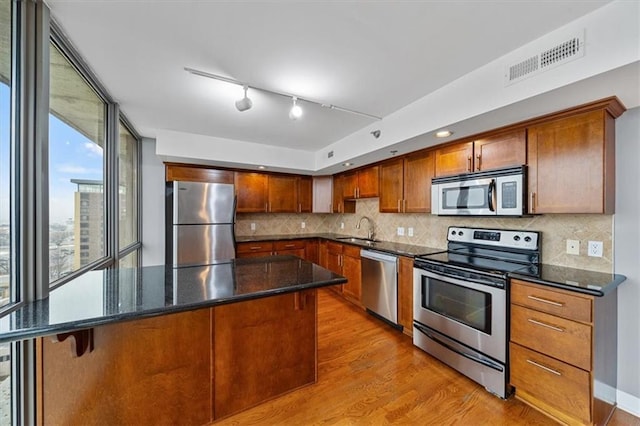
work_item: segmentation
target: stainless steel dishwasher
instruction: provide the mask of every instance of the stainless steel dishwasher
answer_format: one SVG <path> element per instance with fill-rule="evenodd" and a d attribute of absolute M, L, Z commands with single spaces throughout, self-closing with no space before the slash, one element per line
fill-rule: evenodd
<path fill-rule="evenodd" d="M 362 302 L 367 310 L 396 326 L 398 322 L 397 315 L 397 296 L 398 292 L 397 279 L 397 257 L 392 255 L 375 251 L 362 249 L 361 254 Z"/>

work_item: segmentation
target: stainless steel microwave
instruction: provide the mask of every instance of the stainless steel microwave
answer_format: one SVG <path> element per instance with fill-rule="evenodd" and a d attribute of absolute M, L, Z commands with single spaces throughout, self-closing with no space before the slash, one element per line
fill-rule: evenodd
<path fill-rule="evenodd" d="M 526 166 L 525 166 L 444 177 L 433 178 L 431 188 L 432 214 L 443 215 L 492 216 L 522 216 L 527 213 L 526 204 Z"/>

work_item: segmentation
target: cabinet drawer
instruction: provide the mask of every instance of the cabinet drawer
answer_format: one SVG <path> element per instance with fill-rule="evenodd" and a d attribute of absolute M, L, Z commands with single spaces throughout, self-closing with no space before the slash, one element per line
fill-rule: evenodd
<path fill-rule="evenodd" d="M 329 241 L 328 243 L 327 241 L 327 248 L 329 252 L 336 253 L 342 253 L 343 251 L 343 246 L 342 244 Z"/>
<path fill-rule="evenodd" d="M 511 304 L 511 340 L 524 346 L 586 370 L 591 371 L 591 326 Z"/>
<path fill-rule="evenodd" d="M 304 240 L 289 240 L 285 241 L 278 241 L 274 242 L 274 247 L 275 251 L 303 249 L 305 248 L 305 244 Z"/>
<path fill-rule="evenodd" d="M 542 402 L 580 420 L 584 424 L 590 423 L 591 419 L 590 394 L 590 373 L 515 344 L 510 342 L 510 382 L 516 389 L 516 396 L 521 391 L 538 399 Z"/>
<path fill-rule="evenodd" d="M 347 244 L 343 246 L 343 253 L 347 256 L 353 257 L 356 258 L 360 258 L 360 247 Z"/>
<path fill-rule="evenodd" d="M 519 305 L 528 307 L 565 318 L 585 322 L 592 322 L 592 299 L 590 298 L 555 290 L 538 285 L 528 283 L 514 279 L 511 282 L 511 302 Z"/>
<path fill-rule="evenodd" d="M 246 243 L 237 243 L 237 253 L 265 252 L 269 252 L 273 251 L 273 242 L 258 242 L 252 243 L 248 242 Z"/>

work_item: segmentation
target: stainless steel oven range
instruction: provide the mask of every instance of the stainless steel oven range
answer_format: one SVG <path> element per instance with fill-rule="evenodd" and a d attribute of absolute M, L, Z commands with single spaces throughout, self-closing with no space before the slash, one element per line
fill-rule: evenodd
<path fill-rule="evenodd" d="M 414 263 L 414 344 L 482 385 L 490 392 L 502 398 L 508 397 L 508 360 L 507 347 L 508 319 L 507 274 L 514 271 L 533 276 L 538 275 L 540 259 L 540 232 L 454 227 L 449 227 L 447 236 L 448 244 L 447 251 L 416 257 Z"/>

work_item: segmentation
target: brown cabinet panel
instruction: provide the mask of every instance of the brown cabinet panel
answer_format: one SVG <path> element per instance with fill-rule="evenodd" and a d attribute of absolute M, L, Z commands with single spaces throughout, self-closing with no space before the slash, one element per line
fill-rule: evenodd
<path fill-rule="evenodd" d="M 403 332 L 409 336 L 413 336 L 413 258 L 408 258 L 403 256 L 399 256 L 398 283 L 398 323 L 403 326 Z"/>
<path fill-rule="evenodd" d="M 349 173 L 342 174 L 342 180 L 341 184 L 342 192 L 343 199 L 353 199 L 357 198 L 358 180 L 358 176 L 357 172 L 353 172 Z"/>
<path fill-rule="evenodd" d="M 575 293 L 566 292 L 556 289 L 545 288 L 539 285 L 532 285 L 516 279 L 512 279 L 511 284 L 511 302 L 516 304 L 569 319 L 588 323 L 592 322 L 592 299 Z"/>
<path fill-rule="evenodd" d="M 370 198 L 379 196 L 379 166 L 374 166 L 363 169 L 358 171 L 358 198 Z"/>
<path fill-rule="evenodd" d="M 309 239 L 311 240 L 306 240 L 305 245 L 305 259 L 313 263 L 319 264 L 319 244 L 317 239 Z"/>
<path fill-rule="evenodd" d="M 304 240 L 289 240 L 285 241 L 278 241 L 274 242 L 274 250 L 275 254 L 280 255 L 293 255 L 301 258 L 305 258 L 305 247 L 306 245 Z"/>
<path fill-rule="evenodd" d="M 191 165 L 179 164 L 165 163 L 165 171 L 166 181 L 183 181 L 200 182 L 223 183 L 234 184 L 234 172 L 226 170 L 218 170 Z"/>
<path fill-rule="evenodd" d="M 591 370 L 592 362 L 591 354 L 592 340 L 592 330 L 591 326 L 558 317 L 516 305 L 511 305 L 511 341 L 588 371 Z"/>
<path fill-rule="evenodd" d="M 379 210 L 381 212 L 397 213 L 402 212 L 402 205 L 404 198 L 403 186 L 404 180 L 404 159 L 399 158 L 394 160 L 385 162 L 380 165 L 380 187 Z"/>
<path fill-rule="evenodd" d="M 520 166 L 526 164 L 526 156 L 527 152 L 526 139 L 526 129 L 519 130 L 474 141 L 474 171 L 481 171 L 513 166 Z"/>
<path fill-rule="evenodd" d="M 343 275 L 347 278 L 348 282 L 343 285 L 343 295 L 352 301 L 361 306 L 361 262 L 358 247 L 356 255 L 352 250 L 345 250 L 345 253 L 342 258 L 343 268 Z"/>
<path fill-rule="evenodd" d="M 300 213 L 308 213 L 312 212 L 313 196 L 313 181 L 312 177 L 308 176 L 304 176 L 302 177 L 298 177 L 297 182 L 298 187 L 297 198 L 298 205 L 296 211 Z"/>
<path fill-rule="evenodd" d="M 237 243 L 236 250 L 236 256 L 239 258 L 257 257 L 268 256 L 273 253 L 273 244 L 270 242 L 244 242 L 240 243 Z"/>
<path fill-rule="evenodd" d="M 289 176 L 269 175 L 268 180 L 268 211 L 274 213 L 293 212 L 297 212 L 299 208 L 296 195 L 298 191 L 297 180 L 296 176 Z"/>
<path fill-rule="evenodd" d="M 193 311 L 102 326 L 93 329 L 95 349 L 78 358 L 73 355 L 70 340 L 54 343 L 50 337 L 37 339 L 37 351 L 41 390 L 39 411 L 48 425 L 102 425 L 106 424 L 137 425 L 184 424 L 208 424 L 212 419 L 212 393 L 210 358 L 212 341 L 210 309 Z"/>
<path fill-rule="evenodd" d="M 442 176 L 453 175 L 471 172 L 473 169 L 473 142 L 462 142 L 449 145 L 436 149 L 435 154 L 435 172 L 436 176 Z"/>
<path fill-rule="evenodd" d="M 296 293 L 259 299 L 241 303 L 214 307 L 215 350 L 213 358 L 215 381 L 215 419 L 225 417 L 292 390 L 315 382 L 317 378 L 317 339 L 316 328 L 317 294 L 315 289 Z M 174 423 L 185 424 L 183 418 Z"/>
<path fill-rule="evenodd" d="M 244 213 L 267 212 L 268 206 L 268 176 L 260 173 L 240 172 L 235 172 L 235 176 L 234 180 L 237 199 L 237 213 Z"/>
<path fill-rule="evenodd" d="M 530 213 L 613 213 L 615 200 L 614 135 L 614 119 L 604 110 L 598 110 L 530 127 L 528 131 L 528 142 Z"/>
<path fill-rule="evenodd" d="M 554 414 L 562 420 L 575 423 L 575 419 L 579 419 L 583 424 L 591 424 L 591 416 L 590 373 L 516 344 L 510 343 L 511 372 L 511 383 L 516 387 L 518 395 L 522 395 L 527 400 L 534 398 L 533 403 L 541 404 L 550 414 Z M 567 418 L 566 413 L 572 417 Z"/>
<path fill-rule="evenodd" d="M 404 202 L 403 211 L 407 213 L 427 213 L 431 211 L 431 180 L 435 175 L 435 151 L 428 151 L 406 156 L 404 163 Z"/>
<path fill-rule="evenodd" d="M 355 201 L 351 200 L 345 200 L 344 196 L 344 192 L 345 174 L 340 174 L 333 177 L 333 196 L 332 194 L 333 205 L 332 209 L 333 213 L 355 213 Z"/>

